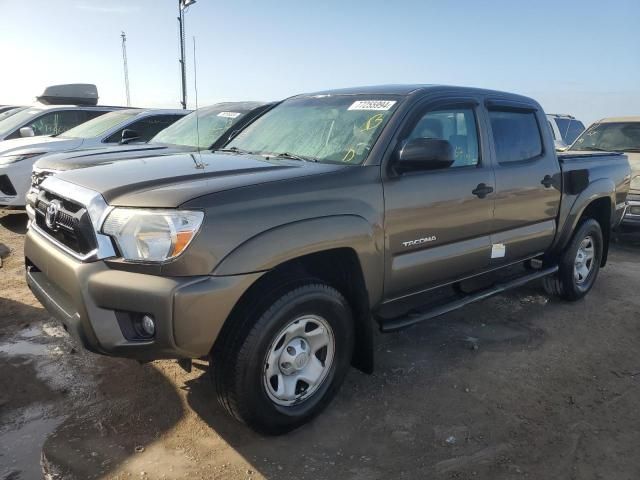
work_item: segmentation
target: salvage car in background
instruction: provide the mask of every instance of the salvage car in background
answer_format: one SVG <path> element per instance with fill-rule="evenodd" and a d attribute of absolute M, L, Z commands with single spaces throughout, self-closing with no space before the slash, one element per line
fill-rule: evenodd
<path fill-rule="evenodd" d="M 0 107 L 0 114 L 2 114 L 7 112 L 18 113 L 16 112 L 20 110 L 18 109 L 23 109 L 27 107 L 15 105 L 3 105 L 1 106 Z"/>
<path fill-rule="evenodd" d="M 624 153 L 628 156 L 632 171 L 630 189 L 623 224 L 640 227 L 640 115 L 630 117 L 617 117 L 601 119 L 590 126 L 570 147 L 570 151 L 607 151 Z"/>
<path fill-rule="evenodd" d="M 75 151 L 103 145 L 125 143 L 137 141 L 145 142 L 189 113 L 189 110 L 123 109 L 102 115 L 79 125 L 59 135 L 15 139 L 0 142 L 0 207 L 24 207 L 26 194 L 31 183 L 32 168 L 37 159 L 51 152 Z"/>
<path fill-rule="evenodd" d="M 24 109 L 0 121 L 0 141 L 28 137 L 47 135 L 56 135 L 64 132 L 78 125 L 103 114 L 119 109 L 120 107 L 97 106 L 93 107 L 88 106 L 60 105 L 35 105 Z"/>
<path fill-rule="evenodd" d="M 561 151 L 567 149 L 585 129 L 584 124 L 571 115 L 561 114 L 547 114 L 547 119 L 549 123 L 552 133 L 556 150 Z"/>
<path fill-rule="evenodd" d="M 24 248 L 27 283 L 40 302 L 89 350 L 102 354 L 140 359 L 177 358 L 189 370 L 189 359 L 209 356 L 219 402 L 230 414 L 263 433 L 284 433 L 310 420 L 330 403 L 352 364 L 369 373 L 373 369 L 374 319 L 382 331 L 395 331 L 542 277 L 547 290 L 567 300 L 576 300 L 588 294 L 607 259 L 610 231 L 620 220 L 628 190 L 629 164 L 624 154 L 580 152 L 556 155 L 542 108 L 533 99 L 501 92 L 447 86 L 395 85 L 320 92 L 289 98 L 262 115 L 219 151 L 154 156 L 62 172 L 44 180 L 36 197 L 29 194 L 27 210 L 30 220 Z M 465 289 L 464 280 L 490 273 L 500 281 Z M 535 258 L 530 270 L 513 268 Z M 440 292 L 426 304 L 426 292 Z"/>
<path fill-rule="evenodd" d="M 46 155 L 38 160 L 33 167 L 32 178 L 32 190 L 37 193 L 38 186 L 46 177 L 62 171 L 142 157 L 155 155 L 216 149 L 228 142 L 230 138 L 266 111 L 273 107 L 276 103 L 247 102 L 226 102 L 200 108 L 159 133 L 145 144 L 106 147 L 87 150 Z"/>
<path fill-rule="evenodd" d="M 26 106 L 16 106 L 18 107 L 13 107 L 0 113 L 0 122 L 1 122 L 5 119 L 15 114 L 28 108 L 30 108 Z"/>
<path fill-rule="evenodd" d="M 31 106 L 0 120 L 0 141 L 19 138 L 46 135 L 57 135 L 91 119 L 108 112 L 121 108 L 110 106 L 97 106 L 98 94 L 96 86 L 91 84 L 67 84 L 48 87 L 44 90 L 43 94 L 37 97 L 39 104 Z"/>

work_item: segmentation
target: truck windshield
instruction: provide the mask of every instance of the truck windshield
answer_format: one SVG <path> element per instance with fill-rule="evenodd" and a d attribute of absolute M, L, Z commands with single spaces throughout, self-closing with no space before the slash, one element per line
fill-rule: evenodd
<path fill-rule="evenodd" d="M 628 152 L 632 151 L 636 152 L 640 151 L 640 122 L 614 122 L 606 123 L 594 124 L 581 135 L 572 146 L 570 150 L 586 150 Z"/>
<path fill-rule="evenodd" d="M 139 111 L 119 111 L 115 112 L 111 112 L 97 117 L 79 125 L 65 132 L 58 137 L 69 138 L 93 138 L 101 135 L 107 132 L 116 126 L 134 117 L 140 113 Z"/>
<path fill-rule="evenodd" d="M 362 95 L 323 95 L 310 97 L 298 97 L 285 101 L 261 117 L 243 131 L 225 147 L 229 149 L 235 149 L 262 155 L 278 156 L 331 163 L 360 164 L 364 161 L 383 128 L 399 104 L 397 97 Z"/>
<path fill-rule="evenodd" d="M 156 134 L 148 143 L 156 143 L 188 146 L 201 149 L 208 149 L 233 125 L 239 121 L 247 112 L 246 110 L 235 109 L 231 106 L 224 108 L 204 107 L 187 115 L 170 126 Z"/>

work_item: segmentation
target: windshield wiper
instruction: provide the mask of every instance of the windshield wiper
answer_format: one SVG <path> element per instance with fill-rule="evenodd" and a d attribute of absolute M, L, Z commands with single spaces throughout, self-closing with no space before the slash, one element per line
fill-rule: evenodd
<path fill-rule="evenodd" d="M 283 153 L 263 154 L 268 158 L 282 158 L 294 160 L 303 161 L 317 162 L 318 160 L 310 157 L 306 157 L 300 156 L 299 155 L 287 152 L 281 152 Z"/>
<path fill-rule="evenodd" d="M 246 154 L 250 155 L 255 153 L 247 150 L 240 149 L 237 147 L 229 147 L 231 148 L 227 148 L 217 149 L 216 152 L 228 152 L 240 154 Z"/>

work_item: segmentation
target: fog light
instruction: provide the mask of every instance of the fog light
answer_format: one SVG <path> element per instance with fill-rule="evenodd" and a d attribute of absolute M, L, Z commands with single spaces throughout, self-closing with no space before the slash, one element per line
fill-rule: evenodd
<path fill-rule="evenodd" d="M 640 215 L 640 206 L 633 206 L 629 208 L 629 213 L 633 215 Z"/>
<path fill-rule="evenodd" d="M 155 333 L 155 323 L 153 318 L 149 315 L 144 315 L 140 321 L 140 325 L 142 332 L 145 336 L 152 337 Z"/>

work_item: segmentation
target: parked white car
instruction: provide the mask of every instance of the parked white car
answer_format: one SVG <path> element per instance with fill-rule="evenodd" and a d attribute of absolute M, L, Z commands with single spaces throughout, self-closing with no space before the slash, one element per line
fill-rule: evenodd
<path fill-rule="evenodd" d="M 21 138 L 0 142 L 0 207 L 20 208 L 25 206 L 25 196 L 31 184 L 32 165 L 42 156 L 49 153 L 73 151 L 132 142 L 145 142 L 190 112 L 186 110 L 134 109 L 122 109 L 100 116 L 56 136 L 49 136 Z"/>
<path fill-rule="evenodd" d="M 28 137 L 60 134 L 80 124 L 104 114 L 118 109 L 120 107 L 59 105 L 34 105 L 16 113 L 0 121 L 0 141 Z"/>
<path fill-rule="evenodd" d="M 12 111 L 15 113 L 17 113 L 17 109 L 24 108 L 26 107 L 23 107 L 15 105 L 0 105 L 0 114 L 10 111 Z"/>
<path fill-rule="evenodd" d="M 2 111 L 1 113 L 0 111 L 0 122 L 9 117 L 19 112 L 29 108 L 30 107 L 24 106 L 16 106 L 18 107 L 13 107 Z"/>

